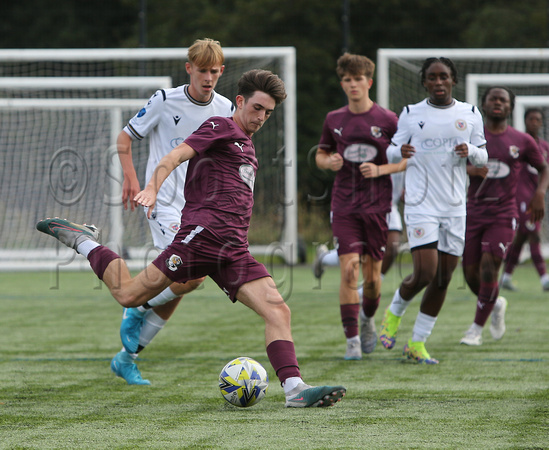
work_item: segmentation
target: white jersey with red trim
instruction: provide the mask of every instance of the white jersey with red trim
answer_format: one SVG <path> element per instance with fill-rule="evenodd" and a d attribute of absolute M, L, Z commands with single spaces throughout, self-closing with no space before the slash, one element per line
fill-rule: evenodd
<path fill-rule="evenodd" d="M 234 111 L 234 107 L 231 101 L 222 95 L 213 92 L 209 101 L 204 103 L 195 100 L 188 94 L 188 85 L 183 85 L 175 88 L 158 90 L 149 100 L 147 104 L 130 120 L 124 130 L 132 139 L 140 140 L 149 135 L 149 156 L 146 169 L 146 183 L 148 183 L 156 167 L 161 159 L 193 133 L 204 121 L 213 116 L 231 116 Z M 172 172 L 162 185 L 157 196 L 157 203 L 159 207 L 170 205 L 181 211 L 185 205 L 184 190 L 185 180 L 188 162 L 185 162 Z"/>
<path fill-rule="evenodd" d="M 398 128 L 387 151 L 388 159 L 393 162 L 401 160 L 401 146 L 406 143 L 415 147 L 415 154 L 408 160 L 405 179 L 405 214 L 424 214 L 441 217 L 457 217 L 466 215 L 466 185 L 467 179 L 466 168 L 467 158 L 461 158 L 454 151 L 455 146 L 462 143 L 467 143 L 469 148 L 469 159 L 473 165 L 484 165 L 488 159 L 485 147 L 486 142 L 482 117 L 477 108 L 470 104 L 455 100 L 448 106 L 435 106 L 426 99 L 416 104 L 406 106 L 399 117 Z"/>

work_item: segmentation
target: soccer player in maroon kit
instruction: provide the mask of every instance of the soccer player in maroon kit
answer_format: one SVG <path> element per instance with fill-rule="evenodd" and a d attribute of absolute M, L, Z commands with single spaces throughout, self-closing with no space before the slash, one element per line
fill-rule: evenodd
<path fill-rule="evenodd" d="M 539 182 L 527 208 L 531 215 L 531 220 L 537 222 L 543 218 L 545 208 L 544 197 L 549 184 L 549 169 L 535 141 L 530 135 L 520 132 L 508 125 L 508 118 L 514 109 L 514 94 L 509 89 L 501 87 L 489 87 L 482 96 L 482 106 L 485 116 L 485 133 L 489 158 L 487 166 L 482 168 L 469 167 L 470 183 L 468 193 L 466 234 L 463 258 L 463 266 L 466 283 L 477 297 L 476 314 L 473 323 L 460 342 L 467 345 L 482 345 L 482 329 L 492 312 L 490 331 L 494 339 L 501 339 L 505 332 L 505 323 L 504 319 L 507 303 L 503 297 L 499 297 L 498 274 L 507 249 L 513 240 L 516 228 L 518 213 L 516 198 L 519 173 L 524 163 L 528 163 L 540 173 Z"/>
<path fill-rule="evenodd" d="M 386 217 L 391 210 L 392 186 L 390 175 L 366 179 L 361 171 L 364 163 L 387 164 L 386 150 L 397 127 L 398 118 L 396 114 L 379 106 L 369 98 L 369 91 L 372 85 L 375 65 L 368 57 L 346 53 L 338 59 L 336 71 L 348 100 L 348 105 L 327 114 L 315 160 L 319 168 L 336 172 L 332 193 L 331 211 L 333 236 L 337 243 L 341 274 L 339 297 L 341 318 L 347 342 L 346 360 L 360 360 L 363 352 L 368 354 L 374 350 L 377 340 L 374 318 L 380 300 L 382 260 L 387 242 L 388 227 Z M 364 281 L 361 311 L 357 289 L 360 265 Z M 361 332 L 360 338 L 358 322 L 360 314 Z"/>
<path fill-rule="evenodd" d="M 539 177 L 537 170 L 525 163 L 520 172 L 516 198 L 519 211 L 519 218 L 518 229 L 508 254 L 503 275 L 500 284 L 501 288 L 516 291 L 516 287 L 512 282 L 512 274 L 519 260 L 523 245 L 528 241 L 532 260 L 540 277 L 540 281 L 543 291 L 549 291 L 549 276 L 546 272 L 546 265 L 541 252 L 540 237 L 541 221 L 533 222 L 527 209 L 528 205 L 533 196 L 538 185 Z M 535 139 L 545 159 L 549 162 L 549 143 L 539 137 L 539 132 L 543 125 L 544 118 L 543 111 L 538 108 L 530 108 L 525 111 L 524 119 L 527 133 Z"/>
<path fill-rule="evenodd" d="M 252 211 L 254 182 L 258 164 L 251 138 L 269 117 L 276 106 L 286 98 L 284 84 L 278 76 L 263 70 L 251 70 L 242 75 L 238 83 L 237 108 L 233 118 L 213 117 L 205 121 L 190 137 L 161 159 L 145 189 L 136 195 L 135 202 L 153 211 L 159 188 L 172 171 L 183 162 L 190 160 L 185 185 L 186 204 L 182 213 L 180 229 L 173 241 L 156 259 L 133 279 L 121 257 L 97 242 L 98 233 L 96 227 L 76 224 L 63 219 L 46 219 L 37 223 L 37 229 L 58 239 L 66 245 L 87 257 L 94 272 L 106 284 L 114 298 L 124 307 L 133 307 L 141 305 L 165 290 L 174 282 L 182 283 L 209 275 L 234 303 L 238 301 L 255 311 L 265 322 L 265 335 L 267 355 L 284 389 L 287 407 L 332 406 L 345 395 L 346 389 L 342 386 L 326 386 L 312 387 L 303 382 L 298 365 L 291 332 L 290 311 L 265 267 L 254 259 L 249 252 L 247 235 Z"/>

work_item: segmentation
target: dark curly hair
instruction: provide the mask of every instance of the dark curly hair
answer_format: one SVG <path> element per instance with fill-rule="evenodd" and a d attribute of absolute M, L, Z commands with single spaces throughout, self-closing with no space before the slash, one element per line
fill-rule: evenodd
<path fill-rule="evenodd" d="M 424 62 L 420 71 L 421 78 L 421 82 L 424 83 L 426 79 L 426 71 L 432 64 L 437 63 L 442 63 L 450 69 L 452 78 L 454 83 L 458 84 L 457 70 L 453 62 L 449 58 L 441 57 L 430 57 L 432 58 L 427 58 Z"/>

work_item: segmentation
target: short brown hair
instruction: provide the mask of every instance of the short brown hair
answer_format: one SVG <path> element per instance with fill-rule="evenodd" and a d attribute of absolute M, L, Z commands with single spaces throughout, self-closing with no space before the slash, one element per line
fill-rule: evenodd
<path fill-rule="evenodd" d="M 372 60 L 365 56 L 353 54 L 345 52 L 337 61 L 336 73 L 341 79 L 346 73 L 352 76 L 359 75 L 365 75 L 367 78 L 372 79 L 374 74 L 375 64 Z"/>
<path fill-rule="evenodd" d="M 260 91 L 266 93 L 272 97 L 278 106 L 287 96 L 284 83 L 280 77 L 270 71 L 257 69 L 253 69 L 244 73 L 241 77 L 238 83 L 238 89 L 237 94 L 243 96 L 247 101 L 256 91 Z"/>
<path fill-rule="evenodd" d="M 207 38 L 196 40 L 188 50 L 188 59 L 190 63 L 200 68 L 208 68 L 217 65 L 223 65 L 224 61 L 224 55 L 219 41 Z"/>

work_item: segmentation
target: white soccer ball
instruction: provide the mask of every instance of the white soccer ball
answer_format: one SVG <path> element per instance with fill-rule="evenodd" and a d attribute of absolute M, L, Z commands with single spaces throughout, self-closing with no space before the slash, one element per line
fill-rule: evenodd
<path fill-rule="evenodd" d="M 219 386 L 222 396 L 230 403 L 239 407 L 249 407 L 259 402 L 266 394 L 269 381 L 267 372 L 262 365 L 253 359 L 248 357 L 238 357 L 225 365 L 219 376 Z"/>

